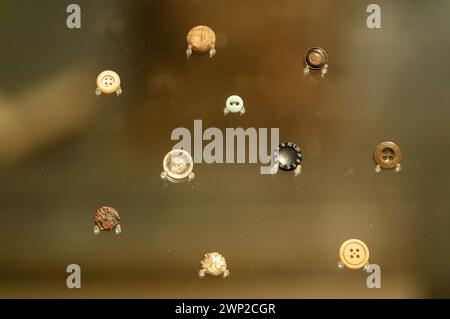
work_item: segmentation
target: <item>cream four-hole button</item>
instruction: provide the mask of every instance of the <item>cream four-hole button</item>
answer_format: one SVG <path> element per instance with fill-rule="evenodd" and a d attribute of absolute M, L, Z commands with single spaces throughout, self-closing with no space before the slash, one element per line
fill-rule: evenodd
<path fill-rule="evenodd" d="M 349 239 L 342 244 L 340 248 L 339 253 L 340 259 L 343 265 L 351 269 L 359 269 L 364 267 L 368 263 L 369 259 L 369 249 L 365 243 L 358 239 Z"/>
<path fill-rule="evenodd" d="M 122 90 L 120 86 L 121 82 L 119 75 L 115 72 L 110 70 L 107 70 L 102 72 L 98 75 L 96 83 L 97 83 L 97 87 L 95 93 L 97 96 L 102 94 L 102 93 L 106 94 L 110 94 L 115 93 L 118 95 L 122 94 Z"/>

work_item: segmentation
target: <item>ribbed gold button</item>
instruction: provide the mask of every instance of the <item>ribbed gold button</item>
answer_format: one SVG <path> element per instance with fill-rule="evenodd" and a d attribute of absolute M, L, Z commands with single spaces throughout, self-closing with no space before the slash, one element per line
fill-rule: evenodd
<path fill-rule="evenodd" d="M 309 50 L 308 50 L 306 55 L 305 58 L 306 63 L 308 64 L 310 68 L 314 69 L 318 69 L 323 67 L 327 61 L 327 56 L 324 50 L 320 48 L 313 48 Z"/>
<path fill-rule="evenodd" d="M 306 66 L 304 70 L 304 74 L 305 76 L 309 74 L 310 70 L 310 69 L 315 70 L 321 70 L 321 74 L 323 78 L 328 71 L 328 63 L 327 65 L 328 58 L 327 54 L 324 49 L 323 49 L 319 47 L 315 47 L 313 48 L 308 49 L 305 55 L 305 62 Z"/>

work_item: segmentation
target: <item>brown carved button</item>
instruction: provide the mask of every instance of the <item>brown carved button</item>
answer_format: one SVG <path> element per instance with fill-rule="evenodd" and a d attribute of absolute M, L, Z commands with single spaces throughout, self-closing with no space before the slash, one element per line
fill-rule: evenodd
<path fill-rule="evenodd" d="M 306 76 L 310 73 L 310 69 L 317 70 L 321 70 L 321 74 L 323 78 L 328 71 L 328 66 L 327 62 L 328 58 L 326 52 L 322 48 L 318 47 L 313 47 L 315 48 L 311 48 L 306 52 L 305 56 L 305 60 L 306 66 L 304 70 L 304 75 Z"/>
<path fill-rule="evenodd" d="M 216 37 L 214 31 L 210 27 L 201 25 L 202 26 L 197 26 L 193 28 L 188 32 L 187 37 L 188 49 L 187 47 L 186 54 L 188 58 L 189 58 L 193 51 L 202 52 L 209 51 L 210 58 L 214 56 L 216 52 L 215 47 Z"/>
<path fill-rule="evenodd" d="M 376 146 L 373 154 L 374 160 L 377 165 L 376 168 L 376 172 L 380 172 L 381 168 L 386 169 L 395 169 L 396 172 L 398 172 L 402 169 L 400 163 L 402 155 L 401 151 L 398 145 L 390 141 L 386 141 L 381 143 Z"/>
<path fill-rule="evenodd" d="M 106 206 L 102 206 L 104 207 L 99 208 L 96 213 L 94 219 L 94 234 L 98 234 L 102 231 L 106 231 L 115 230 L 116 234 L 121 234 L 120 217 L 118 211 L 114 208 Z"/>
<path fill-rule="evenodd" d="M 351 269 L 359 269 L 364 267 L 368 264 L 369 256 L 369 249 L 365 243 L 358 239 L 349 239 L 342 244 L 340 248 L 339 253 L 340 261 L 342 266 L 345 266 Z"/>

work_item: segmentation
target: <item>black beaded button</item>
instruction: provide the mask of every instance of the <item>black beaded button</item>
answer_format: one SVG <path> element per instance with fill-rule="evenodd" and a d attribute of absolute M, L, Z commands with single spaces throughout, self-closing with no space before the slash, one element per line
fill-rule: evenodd
<path fill-rule="evenodd" d="M 296 169 L 302 162 L 302 153 L 300 148 L 295 144 L 290 142 L 286 142 L 279 145 L 277 152 L 277 157 L 279 168 L 286 171 L 291 171 Z"/>

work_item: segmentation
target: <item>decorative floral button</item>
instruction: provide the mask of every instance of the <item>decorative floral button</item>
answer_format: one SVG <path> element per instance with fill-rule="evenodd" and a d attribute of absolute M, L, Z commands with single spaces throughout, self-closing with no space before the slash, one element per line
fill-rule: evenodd
<path fill-rule="evenodd" d="M 390 141 L 386 141 L 381 143 L 376 146 L 374 152 L 373 157 L 376 164 L 376 169 L 375 167 L 376 172 L 380 172 L 382 168 L 388 170 L 391 169 L 395 169 L 396 172 L 400 172 L 401 168 L 400 162 L 402 155 L 401 151 L 398 145 Z"/>
<path fill-rule="evenodd" d="M 284 171 L 294 171 L 294 175 L 297 176 L 301 173 L 302 153 L 301 149 L 295 144 L 290 142 L 286 142 L 279 145 L 279 147 L 274 151 L 273 156 L 273 165 L 271 170 L 272 174 L 276 174 L 279 168 Z"/>
<path fill-rule="evenodd" d="M 233 96 L 228 97 L 226 101 L 226 105 L 224 109 L 224 114 L 226 115 L 230 113 L 240 113 L 242 116 L 245 112 L 244 102 L 241 97 L 236 95 L 231 95 Z"/>
<path fill-rule="evenodd" d="M 223 278 L 229 276 L 230 272 L 227 268 L 227 264 L 225 258 L 220 254 L 216 252 L 212 252 L 204 255 L 203 259 L 201 261 L 201 265 L 202 269 L 198 272 L 200 277 L 205 277 L 206 273 L 212 276 L 223 276 Z"/>
<path fill-rule="evenodd" d="M 98 234 L 102 231 L 108 231 L 115 230 L 116 234 L 121 234 L 120 217 L 117 210 L 111 207 L 105 206 L 97 210 L 94 219 L 94 234 Z"/>
<path fill-rule="evenodd" d="M 321 74 L 323 78 L 328 71 L 328 66 L 327 62 L 328 58 L 326 52 L 322 48 L 318 47 L 313 47 L 315 48 L 311 48 L 306 52 L 305 57 L 305 62 L 306 66 L 304 70 L 304 74 L 305 76 L 309 75 L 310 71 L 310 69 L 315 70 L 321 70 Z"/>
<path fill-rule="evenodd" d="M 163 168 L 164 170 L 161 174 L 161 178 L 164 180 L 168 180 L 174 183 L 182 182 L 186 180 L 191 181 L 195 176 L 193 172 L 193 160 L 191 156 L 187 151 L 180 149 L 175 149 L 166 154 L 163 160 Z"/>
<path fill-rule="evenodd" d="M 97 83 L 97 87 L 94 93 L 98 96 L 102 94 L 102 93 L 106 94 L 110 94 L 115 93 L 118 95 L 122 94 L 122 90 L 120 86 L 121 82 L 119 75 L 115 72 L 113 71 L 107 70 L 102 72 L 98 75 L 96 83 Z"/>
<path fill-rule="evenodd" d="M 188 32 L 187 37 L 188 49 L 187 47 L 186 54 L 188 58 L 189 58 L 193 51 L 204 52 L 208 51 L 211 58 L 216 54 L 215 46 L 216 38 L 214 31 L 210 27 L 201 25 L 193 28 Z"/>
<path fill-rule="evenodd" d="M 368 264 L 369 256 L 369 249 L 365 243 L 358 239 L 349 239 L 342 244 L 339 251 L 339 255 L 341 264 L 351 269 L 357 269 L 364 268 Z"/>

